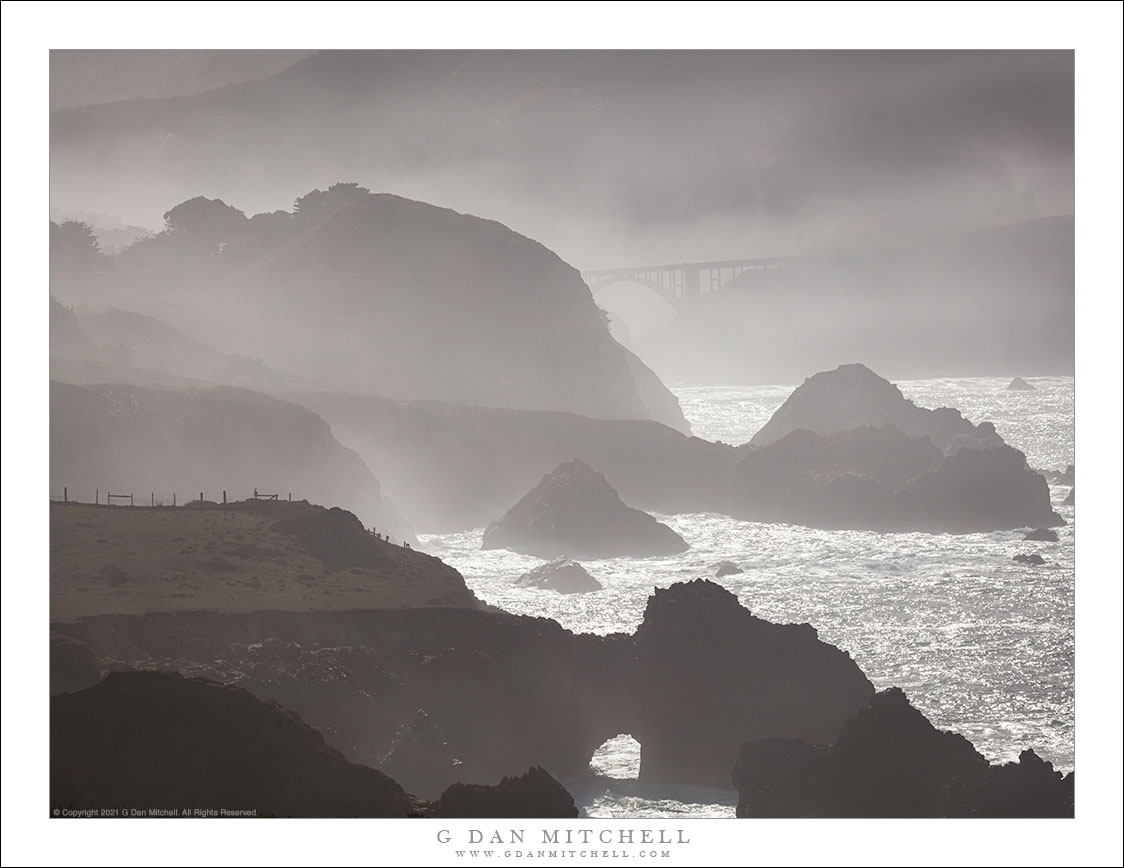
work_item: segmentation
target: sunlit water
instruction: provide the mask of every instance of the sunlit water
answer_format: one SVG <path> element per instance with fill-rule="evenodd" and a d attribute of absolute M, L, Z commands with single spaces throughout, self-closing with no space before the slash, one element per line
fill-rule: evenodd
<path fill-rule="evenodd" d="M 597 593 L 570 595 L 513 587 L 511 581 L 541 561 L 507 551 L 480 551 L 482 531 L 422 537 L 424 547 L 459 569 L 479 598 L 515 613 L 551 617 L 571 630 L 599 633 L 634 630 L 653 587 L 704 576 L 713 578 L 717 560 L 734 560 L 745 572 L 717 579 L 758 616 L 777 622 L 810 622 L 823 640 L 848 650 L 877 688 L 899 685 L 936 726 L 961 732 L 991 761 L 1014 759 L 1027 746 L 1065 771 L 1073 767 L 1074 678 L 1073 673 L 1074 511 L 1060 504 L 1070 489 L 1057 486 L 1051 489 L 1055 507 L 1068 522 L 1057 543 L 1023 542 L 1021 531 L 963 535 L 816 530 L 787 525 L 747 522 L 709 513 L 657 516 L 683 535 L 691 550 L 669 558 L 587 560 L 585 567 L 606 587 Z M 1032 467 L 1058 470 L 1073 462 L 1073 378 L 1033 378 L 1034 392 L 1006 392 L 1007 379 L 974 378 L 900 381 L 903 393 L 923 407 L 954 406 L 974 421 L 992 421 L 1005 440 L 1025 452 Z M 638 784 L 639 745 L 623 735 L 607 743 L 593 759 L 589 777 L 564 780 L 586 816 L 733 816 L 736 792 Z M 792 386 L 673 388 L 696 435 L 735 444 L 747 441 L 791 392 Z M 1039 552 L 1049 564 L 1029 568 L 1011 560 L 1019 552 Z"/>

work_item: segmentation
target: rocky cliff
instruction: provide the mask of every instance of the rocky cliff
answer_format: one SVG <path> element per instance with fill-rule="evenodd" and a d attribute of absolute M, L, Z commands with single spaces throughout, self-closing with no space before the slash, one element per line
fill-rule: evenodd
<path fill-rule="evenodd" d="M 936 729 L 908 700 L 900 689 L 892 688 L 872 696 L 870 704 L 842 726 L 836 736 L 818 744 L 792 739 L 757 739 L 743 744 L 731 775 L 740 795 L 738 817 L 841 817 L 864 818 L 968 816 L 1073 817 L 1073 777 L 1059 774 L 1030 751 L 1024 751 L 1018 763 L 990 766 L 968 740 L 957 734 Z"/>
<path fill-rule="evenodd" d="M 641 780 L 724 786 L 729 779 L 730 760 L 746 737 L 795 737 L 815 742 L 831 739 L 841 724 L 868 702 L 874 689 L 849 654 L 819 640 L 811 625 L 777 625 L 756 617 L 722 586 L 702 579 L 654 591 L 634 639 L 636 720 L 630 732 L 642 744 Z"/>
<path fill-rule="evenodd" d="M 123 668 L 170 669 L 239 686 L 295 711 L 352 761 L 387 767 L 408 792 L 435 794 L 454 782 L 488 784 L 538 765 L 555 774 L 583 773 L 597 747 L 620 732 L 632 732 L 642 745 L 644 779 L 727 785 L 730 760 L 746 737 L 773 735 L 824 740 L 868 701 L 873 689 L 847 654 L 819 641 L 811 626 L 777 626 L 752 616 L 732 595 L 710 582 L 696 582 L 657 592 L 650 600 L 643 624 L 635 635 L 575 635 L 549 620 L 464 608 L 394 609 L 355 611 L 210 613 L 195 611 L 139 615 L 106 615 L 53 625 L 57 634 L 86 647 L 102 670 Z"/>

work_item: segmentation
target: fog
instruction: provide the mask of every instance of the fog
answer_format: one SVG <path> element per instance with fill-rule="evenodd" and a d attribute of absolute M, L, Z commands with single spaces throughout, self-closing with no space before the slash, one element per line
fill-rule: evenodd
<path fill-rule="evenodd" d="M 836 283 L 865 283 L 860 296 L 881 290 L 894 298 L 884 326 L 935 313 L 953 322 L 947 371 L 1048 373 L 1070 371 L 1072 284 L 1062 268 L 1028 286 L 1020 259 L 1037 251 L 1008 250 L 1006 266 L 965 272 L 961 248 L 978 230 L 1073 212 L 1073 54 L 1065 51 L 441 52 L 316 52 L 271 75 L 264 74 L 301 52 L 91 52 L 52 53 L 52 104 L 117 102 L 51 112 L 52 204 L 62 212 L 95 212 L 158 231 L 171 206 L 197 196 L 220 199 L 249 215 L 290 208 L 297 197 L 341 180 L 491 219 L 540 242 L 579 270 L 770 256 L 842 256 L 845 266 L 800 289 L 820 311 L 846 311 L 864 324 L 829 357 L 836 362 L 854 359 L 856 344 L 877 353 L 883 310 L 834 291 Z M 618 333 L 666 378 L 691 381 L 768 381 L 808 367 L 796 352 L 786 364 L 721 346 L 730 340 L 674 320 L 673 311 L 642 289 L 619 285 L 597 301 L 619 319 Z M 903 252 L 934 265 L 949 280 L 917 279 L 917 273 L 856 275 L 853 265 Z M 961 358 L 1016 308 L 1026 343 L 1008 352 Z M 943 372 L 932 351 L 912 358 L 906 349 L 879 355 L 899 375 Z M 739 311 L 734 320 L 779 318 L 799 330 L 800 313 L 767 306 Z M 127 100 L 129 75 L 157 99 Z M 985 282 L 993 311 L 973 303 Z M 97 71 L 77 90 L 74 76 L 83 69 Z M 804 337 L 820 342 L 811 322 Z"/>
<path fill-rule="evenodd" d="M 1073 816 L 1073 680 L 1074 52 L 1066 51 L 58 51 L 51 53 L 49 234 L 52 809 L 146 809 L 164 817 L 225 807 L 262 816 L 492 817 Z"/>

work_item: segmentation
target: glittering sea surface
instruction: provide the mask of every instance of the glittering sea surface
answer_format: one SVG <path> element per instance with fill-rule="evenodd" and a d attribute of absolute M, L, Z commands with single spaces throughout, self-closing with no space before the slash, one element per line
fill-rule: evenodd
<path fill-rule="evenodd" d="M 479 598 L 515 613 L 550 617 L 573 631 L 604 633 L 636 629 L 652 588 L 699 577 L 714 577 L 714 563 L 729 558 L 745 572 L 717 579 L 756 614 L 775 622 L 809 622 L 823 639 L 848 651 L 878 689 L 898 685 L 935 725 L 962 733 L 991 761 L 1011 760 L 1028 746 L 1064 771 L 1073 768 L 1074 675 L 1073 671 L 1074 509 L 1060 505 L 1070 489 L 1052 486 L 1054 507 L 1067 521 L 1056 543 L 1024 542 L 1022 531 L 963 535 L 816 530 L 789 525 L 746 522 L 715 514 L 659 515 L 692 546 L 686 553 L 666 558 L 591 560 L 584 565 L 605 587 L 601 592 L 571 595 L 513 587 L 511 581 L 542 561 L 506 551 L 480 551 L 482 528 L 467 533 L 423 536 L 423 547 L 460 570 Z M 961 378 L 898 382 L 905 396 L 924 407 L 953 406 L 974 422 L 990 420 L 1008 443 L 1024 451 L 1032 468 L 1060 470 L 1073 461 L 1073 378 L 1028 378 L 1035 391 L 1008 392 L 1005 378 Z M 563 780 L 587 817 L 732 817 L 738 796 L 733 791 L 639 785 L 640 747 L 623 733 L 595 753 L 588 776 Z M 753 387 L 673 387 L 696 436 L 736 444 L 748 441 L 792 391 L 794 385 Z M 1015 553 L 1040 553 L 1048 565 L 1034 568 L 1012 562 Z"/>

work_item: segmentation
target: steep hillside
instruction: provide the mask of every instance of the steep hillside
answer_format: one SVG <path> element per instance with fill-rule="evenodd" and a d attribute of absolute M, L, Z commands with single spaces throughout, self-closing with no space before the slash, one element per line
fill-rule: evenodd
<path fill-rule="evenodd" d="M 686 428 L 673 397 L 661 387 L 664 404 L 641 399 L 627 353 L 611 338 L 604 318 L 579 274 L 545 247 L 494 222 L 389 195 L 369 195 L 337 211 L 260 264 L 231 276 L 211 298 L 224 311 L 228 345 L 236 340 L 251 353 L 283 368 L 393 397 L 452 401 L 492 406 L 563 410 L 601 417 L 654 418 Z M 643 385 L 653 392 L 650 375 Z"/>
<path fill-rule="evenodd" d="M 290 211 L 248 216 L 224 202 L 195 196 L 166 212 L 166 230 L 111 258 L 90 254 L 84 234 L 54 229 L 52 290 L 65 304 L 123 308 L 146 316 L 106 313 L 88 321 L 92 342 L 104 347 L 98 362 L 110 361 L 206 379 L 243 377 L 265 386 L 266 367 L 363 393 L 504 407 L 561 410 L 597 417 L 655 419 L 683 431 L 689 430 L 675 397 L 649 368 L 612 338 L 605 318 L 578 272 L 546 247 L 498 223 L 345 183 L 301 196 Z M 220 350 L 213 359 L 200 358 L 199 347 L 156 335 L 159 325 L 153 317 Z M 62 268 L 79 254 L 85 257 L 67 271 Z M 168 345 L 152 353 L 153 338 Z"/>
<path fill-rule="evenodd" d="M 174 493 L 179 503 L 194 499 L 220 500 L 225 490 L 232 500 L 248 497 L 255 489 L 264 494 L 276 493 L 316 503 L 337 504 L 356 513 L 365 524 L 389 530 L 397 539 L 411 533 L 393 506 L 382 497 L 378 480 L 356 454 L 340 445 L 324 420 L 306 409 L 249 390 L 225 388 L 171 390 L 119 385 L 73 386 L 52 381 L 50 391 L 50 466 L 52 494 L 61 494 L 65 486 L 74 500 L 94 501 L 98 489 L 103 502 L 106 492 L 134 494 L 137 502 L 149 502 L 153 493 L 170 505 Z"/>

